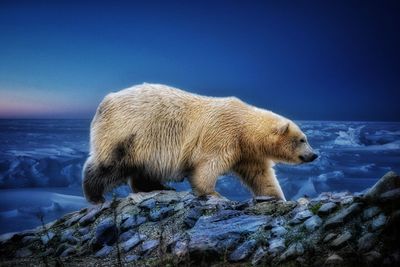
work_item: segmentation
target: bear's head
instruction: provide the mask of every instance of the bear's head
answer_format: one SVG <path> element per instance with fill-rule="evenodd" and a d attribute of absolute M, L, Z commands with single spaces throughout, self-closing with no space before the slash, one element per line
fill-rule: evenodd
<path fill-rule="evenodd" d="M 297 125 L 293 122 L 289 120 L 283 120 L 278 122 L 277 122 L 275 126 L 272 131 L 272 140 L 273 144 L 272 155 L 274 161 L 287 163 L 298 164 L 310 162 L 314 161 L 318 156 L 313 150 L 309 144 L 306 136 Z"/>

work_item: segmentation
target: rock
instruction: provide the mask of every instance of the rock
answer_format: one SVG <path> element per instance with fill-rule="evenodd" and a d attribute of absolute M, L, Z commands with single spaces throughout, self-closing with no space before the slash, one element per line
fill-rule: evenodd
<path fill-rule="evenodd" d="M 8 242 L 12 242 L 16 240 L 13 239 L 13 237 L 18 236 L 18 241 L 19 241 L 25 236 L 22 236 L 17 233 L 18 234 L 12 233 L 4 233 L 6 234 L 1 234 L 0 237 L 0 245 L 2 245 Z"/>
<path fill-rule="evenodd" d="M 83 235 L 80 240 L 81 240 L 81 243 L 84 243 L 92 238 L 92 237 L 91 233 L 86 233 L 88 234 Z"/>
<path fill-rule="evenodd" d="M 100 212 L 104 212 L 104 211 L 109 209 L 111 206 L 111 204 L 119 205 L 118 204 L 120 200 L 116 199 L 114 200 L 105 202 L 100 205 L 100 207 L 98 207 Z"/>
<path fill-rule="evenodd" d="M 269 245 L 268 252 L 273 255 L 275 255 L 281 252 L 286 248 L 285 244 L 285 240 L 282 238 L 276 238 L 269 241 Z"/>
<path fill-rule="evenodd" d="M 324 237 L 323 242 L 326 243 L 330 241 L 338 235 L 334 233 L 330 233 L 328 234 Z"/>
<path fill-rule="evenodd" d="M 79 234 L 83 236 L 84 235 L 88 234 L 90 232 L 90 228 L 88 227 L 83 227 L 85 228 L 80 228 L 78 231 Z"/>
<path fill-rule="evenodd" d="M 319 208 L 318 213 L 318 215 L 322 216 L 331 214 L 337 207 L 337 205 L 336 204 L 332 202 L 329 202 L 324 204 Z"/>
<path fill-rule="evenodd" d="M 348 196 L 343 198 L 342 198 L 340 202 L 341 205 L 345 205 L 352 204 L 354 201 L 354 197 L 352 196 Z"/>
<path fill-rule="evenodd" d="M 301 206 L 305 206 L 309 204 L 310 202 L 310 200 L 306 198 L 302 197 L 297 200 L 297 201 Z"/>
<path fill-rule="evenodd" d="M 256 216 L 243 214 L 242 212 L 233 210 L 222 210 L 211 216 L 201 216 L 194 227 L 188 231 L 190 240 L 189 245 L 189 249 L 190 253 L 212 253 L 219 254 L 237 244 L 242 236 L 255 232 L 262 226 L 266 224 L 271 220 L 270 217 L 264 216 Z"/>
<path fill-rule="evenodd" d="M 307 210 L 302 211 L 296 214 L 293 219 L 288 223 L 292 225 L 298 224 L 311 217 L 314 215 L 311 211 L 307 209 Z"/>
<path fill-rule="evenodd" d="M 61 236 L 60 241 L 63 242 L 67 242 L 72 244 L 76 244 L 80 241 L 75 237 L 73 235 L 74 231 L 72 229 L 68 229 L 64 231 Z"/>
<path fill-rule="evenodd" d="M 182 233 L 176 233 L 176 234 L 165 236 L 165 237 L 162 241 L 163 244 L 167 245 L 167 247 L 171 248 L 173 244 L 174 244 L 179 241 L 187 241 L 187 239 L 184 234 L 182 236 Z"/>
<path fill-rule="evenodd" d="M 344 207 L 339 204 L 334 208 L 335 204 L 351 197 L 349 193 L 334 194 L 325 192 L 326 200 L 320 201 L 311 200 L 291 201 L 286 202 L 273 200 L 256 203 L 253 199 L 242 203 L 233 201 L 194 197 L 190 192 L 178 193 L 167 191 L 159 191 L 147 193 L 140 193 L 136 203 L 130 198 L 114 201 L 111 208 L 101 209 L 91 222 L 84 227 L 78 222 L 95 209 L 86 209 L 66 216 L 43 227 L 24 233 L 1 235 L 0 246 L 1 263 L 12 266 L 42 264 L 44 257 L 51 257 L 51 265 L 60 255 L 69 257 L 61 261 L 70 266 L 101 264 L 113 266 L 118 264 L 119 260 L 116 256 L 117 242 L 124 264 L 139 266 L 172 264 L 177 266 L 186 265 L 189 261 L 192 266 L 248 265 L 252 264 L 278 266 L 323 266 L 325 262 L 331 266 L 400 266 L 400 253 L 398 249 L 400 214 L 400 207 L 392 202 L 384 202 L 369 203 L 360 198 L 353 203 Z M 149 214 L 158 212 L 164 208 L 173 209 L 167 213 L 168 219 L 149 221 Z M 24 256 L 24 248 L 32 252 L 26 254 L 29 259 L 16 258 Z M 73 218 L 76 222 L 66 227 L 65 222 Z M 138 206 L 143 203 L 147 206 L 155 205 L 153 209 Z M 44 246 L 41 241 L 42 237 L 50 240 Z M 379 195 L 392 194 L 391 189 Z M 298 222 L 290 224 L 295 217 Z M 114 211 L 118 214 L 114 220 Z M 50 232 L 50 238 L 44 237 Z"/>
<path fill-rule="evenodd" d="M 184 203 L 180 202 L 178 203 L 176 203 L 173 207 L 173 211 L 175 212 L 182 211 L 180 210 L 184 209 L 185 206 Z"/>
<path fill-rule="evenodd" d="M 40 240 L 40 238 L 36 236 L 24 236 L 21 241 L 22 241 L 23 244 L 29 244 L 34 242 Z"/>
<path fill-rule="evenodd" d="M 287 222 L 287 221 L 284 217 L 280 216 L 274 218 L 272 219 L 271 217 L 271 220 L 268 225 L 268 226 L 272 226 L 270 227 L 272 228 L 279 226 L 282 226 L 286 224 Z"/>
<path fill-rule="evenodd" d="M 60 257 L 66 257 L 71 255 L 75 253 L 76 252 L 75 248 L 71 247 L 69 247 L 61 253 Z"/>
<path fill-rule="evenodd" d="M 157 195 L 157 201 L 162 203 L 169 204 L 173 204 L 179 202 L 182 198 L 188 194 L 188 192 L 176 192 L 171 194 L 171 193 L 164 191 L 160 192 L 161 193 Z M 171 190 L 173 190 L 172 187 Z"/>
<path fill-rule="evenodd" d="M 95 257 L 105 257 L 109 255 L 112 251 L 113 247 L 111 246 L 106 245 L 98 251 L 96 252 Z"/>
<path fill-rule="evenodd" d="M 346 208 L 339 211 L 332 217 L 326 220 L 324 227 L 326 229 L 331 229 L 344 224 L 345 222 L 351 218 L 361 210 L 361 204 L 357 203 L 353 203 L 352 205 Z"/>
<path fill-rule="evenodd" d="M 336 254 L 333 254 L 331 255 L 326 259 L 325 264 L 327 266 L 335 266 L 341 264 L 343 262 L 343 258 Z"/>
<path fill-rule="evenodd" d="M 122 248 L 123 248 L 125 252 L 127 252 L 137 245 L 143 240 L 145 239 L 145 236 L 138 234 L 136 234 L 129 239 L 123 243 L 122 244 Z"/>
<path fill-rule="evenodd" d="M 167 217 L 173 213 L 173 208 L 167 207 L 163 207 L 159 209 L 154 209 L 150 211 L 149 217 L 151 221 L 158 221 L 163 219 Z"/>
<path fill-rule="evenodd" d="M 130 216 L 122 223 L 121 228 L 124 230 L 133 228 L 138 226 L 146 222 L 147 220 L 147 218 L 139 215 L 133 215 L 131 216 Z"/>
<path fill-rule="evenodd" d="M 249 257 L 254 250 L 257 244 L 257 241 L 253 239 L 246 241 L 243 243 L 232 252 L 229 257 L 229 261 L 234 262 L 242 261 L 243 260 Z"/>
<path fill-rule="evenodd" d="M 333 240 L 330 245 L 334 248 L 338 248 L 344 245 L 345 243 L 345 242 L 349 241 L 352 236 L 352 234 L 348 231 L 346 231 L 340 235 Z"/>
<path fill-rule="evenodd" d="M 382 212 L 378 217 L 374 218 L 370 226 L 370 230 L 374 232 L 378 230 L 384 227 L 387 221 L 387 218 Z"/>
<path fill-rule="evenodd" d="M 396 211 L 395 211 L 390 214 L 389 219 L 387 225 L 388 227 L 392 227 L 396 228 L 400 223 L 400 209 Z"/>
<path fill-rule="evenodd" d="M 160 241 L 158 240 L 148 240 L 144 242 L 143 242 L 141 246 L 141 253 L 144 253 L 149 252 L 155 249 L 160 243 Z"/>
<path fill-rule="evenodd" d="M 190 210 L 184 220 L 185 225 L 189 228 L 192 228 L 200 217 L 202 216 L 202 211 L 198 208 L 194 208 Z"/>
<path fill-rule="evenodd" d="M 396 188 L 398 189 L 394 189 L 381 194 L 378 199 L 378 202 L 383 203 L 394 203 L 398 204 L 400 201 L 400 188 Z"/>
<path fill-rule="evenodd" d="M 361 237 L 359 238 L 357 243 L 358 245 L 358 250 L 363 252 L 371 250 L 375 245 L 377 241 L 377 235 L 373 233 L 366 233 Z"/>
<path fill-rule="evenodd" d="M 317 197 L 312 199 L 313 202 L 323 202 L 328 201 L 331 197 L 332 193 L 326 192 L 321 193 L 318 197 L 317 195 Z"/>
<path fill-rule="evenodd" d="M 364 196 L 364 200 L 368 201 L 369 202 L 375 202 L 378 200 L 380 195 L 386 192 L 391 190 L 400 188 L 400 178 L 396 173 L 392 172 L 389 172 L 386 174 L 380 179 L 378 181 L 375 185 L 368 190 Z"/>
<path fill-rule="evenodd" d="M 353 195 L 348 191 L 342 191 L 344 192 L 340 192 L 332 194 L 331 193 L 331 198 L 335 199 L 339 199 L 340 200 L 344 198 Z"/>
<path fill-rule="evenodd" d="M 252 257 L 251 262 L 253 266 L 258 265 L 260 265 L 263 261 L 266 255 L 267 255 L 267 251 L 262 247 L 258 247 L 258 248 L 255 252 Z"/>
<path fill-rule="evenodd" d="M 206 236 L 193 236 L 189 243 L 189 253 L 195 257 L 198 255 L 206 255 L 215 256 L 220 254 L 236 246 L 239 242 L 241 238 L 240 234 L 233 233 L 228 236 L 224 236 L 220 238 L 207 239 Z"/>
<path fill-rule="evenodd" d="M 119 240 L 120 242 L 124 242 L 131 238 L 135 233 L 134 230 L 129 230 L 123 233 L 119 236 Z"/>
<path fill-rule="evenodd" d="M 44 257 L 46 257 L 54 254 L 55 252 L 54 248 L 51 247 L 47 249 L 46 250 L 42 255 Z"/>
<path fill-rule="evenodd" d="M 233 209 L 238 210 L 245 210 L 247 208 L 254 206 L 254 201 L 253 199 L 249 199 L 249 200 L 241 202 L 236 203 L 233 205 Z"/>
<path fill-rule="evenodd" d="M 45 230 L 47 230 L 52 228 L 58 221 L 56 220 L 57 221 L 53 221 L 39 227 L 39 229 L 47 231 Z M 57 204 L 54 205 L 59 206 L 58 202 Z M 61 221 L 62 221 L 62 219 L 58 220 Z"/>
<path fill-rule="evenodd" d="M 300 256 L 298 256 L 295 260 L 296 264 L 299 264 L 301 266 L 306 266 L 306 259 L 304 257 Z"/>
<path fill-rule="evenodd" d="M 317 215 L 315 215 L 307 219 L 304 223 L 304 224 L 306 228 L 309 232 L 315 231 L 322 223 L 322 219 Z"/>
<path fill-rule="evenodd" d="M 100 209 L 97 207 L 91 210 L 85 215 L 79 219 L 79 225 L 84 226 L 86 226 L 93 222 L 97 217 L 99 214 Z"/>
<path fill-rule="evenodd" d="M 44 245 L 47 245 L 49 241 L 50 242 L 55 236 L 55 234 L 53 232 L 49 231 L 46 232 L 42 234 L 44 235 L 41 236 L 41 240 Z"/>
<path fill-rule="evenodd" d="M 187 254 L 188 252 L 188 242 L 184 240 L 178 240 L 175 244 L 172 251 L 175 256 L 181 257 Z"/>
<path fill-rule="evenodd" d="M 353 201 L 353 197 L 351 193 L 347 191 L 343 192 L 342 192 L 331 194 L 330 201 L 336 203 L 343 205 L 351 204 Z"/>
<path fill-rule="evenodd" d="M 254 196 L 254 201 L 258 203 L 263 202 L 267 202 L 277 200 L 276 198 L 268 196 L 256 196 L 255 198 Z"/>
<path fill-rule="evenodd" d="M 69 227 L 77 223 L 84 215 L 84 214 L 79 213 L 77 214 L 76 214 L 72 216 L 67 220 L 64 223 L 65 226 Z"/>
<path fill-rule="evenodd" d="M 28 257 L 32 255 L 32 251 L 29 249 L 25 247 L 20 249 L 15 252 L 15 257 L 20 258 Z"/>
<path fill-rule="evenodd" d="M 398 250 L 392 253 L 386 257 L 383 257 L 382 265 L 385 266 L 395 266 L 395 267 L 399 266 L 398 262 L 400 262 L 400 251 L 397 249 Z"/>
<path fill-rule="evenodd" d="M 368 266 L 377 266 L 379 264 L 382 257 L 382 256 L 379 252 L 375 251 L 371 251 L 369 252 L 364 254 L 363 257 Z"/>
<path fill-rule="evenodd" d="M 372 218 L 381 212 L 381 209 L 379 207 L 375 206 L 368 208 L 363 211 L 363 213 L 362 217 L 364 221 L 368 220 Z"/>
<path fill-rule="evenodd" d="M 125 260 L 127 263 L 134 262 L 138 261 L 140 258 L 140 256 L 135 254 L 131 255 L 129 255 L 125 257 Z"/>
<path fill-rule="evenodd" d="M 266 202 L 258 203 L 255 205 L 246 209 L 246 211 L 254 213 L 254 214 L 265 215 L 282 216 L 287 214 L 292 211 L 296 208 L 297 204 L 295 201 L 273 201 L 271 202 Z"/>
<path fill-rule="evenodd" d="M 185 205 L 189 204 L 195 199 L 197 198 L 193 195 L 194 194 L 188 193 L 182 197 L 181 200 Z"/>
<path fill-rule="evenodd" d="M 217 206 L 225 208 L 226 206 L 230 204 L 230 201 L 226 198 L 220 195 L 220 196 L 209 195 L 209 196 L 204 197 L 206 198 L 206 202 L 202 205 L 215 206 L 213 207 Z"/>
<path fill-rule="evenodd" d="M 302 221 L 303 221 L 314 215 L 310 210 L 306 209 L 307 210 L 304 210 L 296 214 L 294 218 L 296 221 L 296 219 Z"/>
<path fill-rule="evenodd" d="M 304 249 L 303 245 L 299 242 L 298 242 L 291 244 L 287 250 L 280 256 L 280 260 L 282 261 L 290 259 L 295 258 L 304 254 Z"/>
<path fill-rule="evenodd" d="M 139 206 L 141 208 L 148 209 L 146 210 L 151 210 L 155 208 L 156 206 L 156 202 L 153 198 L 149 198 L 151 199 L 148 199 L 140 203 Z"/>
<path fill-rule="evenodd" d="M 272 237 L 280 237 L 285 235 L 288 231 L 287 229 L 282 226 L 275 226 L 277 227 L 273 227 L 271 230 Z"/>
<path fill-rule="evenodd" d="M 93 243 L 94 247 L 100 247 L 105 244 L 108 245 L 112 245 L 117 241 L 118 237 L 118 230 L 112 218 L 106 218 L 97 225 L 95 235 L 95 239 Z"/>
<path fill-rule="evenodd" d="M 13 242 L 17 242 L 21 241 L 22 238 L 26 236 L 31 236 L 39 234 L 34 230 L 27 230 L 19 233 L 10 233 L 2 234 L 0 237 L 0 242 L 3 243 L 10 241 Z M 41 232 L 40 235 L 42 234 Z M 40 229 L 42 229 L 41 227 Z"/>
<path fill-rule="evenodd" d="M 127 219 L 133 216 L 132 214 L 127 213 L 123 213 L 120 217 L 120 224 L 124 223 Z"/>
<path fill-rule="evenodd" d="M 128 199 L 130 204 L 136 205 L 139 207 L 141 207 L 137 205 L 139 205 L 143 202 L 149 199 L 153 199 L 156 200 L 157 195 L 162 191 L 152 191 L 150 192 L 138 192 L 129 194 L 127 198 Z M 176 193 L 175 191 L 174 193 Z"/>
<path fill-rule="evenodd" d="M 55 252 L 56 257 L 57 256 L 60 256 L 66 249 L 71 248 L 69 247 L 71 246 L 66 243 L 61 243 L 57 248 Z"/>

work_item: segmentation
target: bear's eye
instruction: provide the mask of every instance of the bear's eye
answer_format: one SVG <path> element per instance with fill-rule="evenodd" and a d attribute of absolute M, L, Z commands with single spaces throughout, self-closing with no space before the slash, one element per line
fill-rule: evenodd
<path fill-rule="evenodd" d="M 301 140 L 300 138 L 300 143 L 305 143 L 305 139 L 303 137 Z"/>

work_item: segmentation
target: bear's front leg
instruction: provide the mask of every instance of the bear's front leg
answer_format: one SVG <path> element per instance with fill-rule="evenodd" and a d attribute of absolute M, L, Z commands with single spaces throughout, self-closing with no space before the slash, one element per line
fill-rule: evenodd
<path fill-rule="evenodd" d="M 263 162 L 245 162 L 237 165 L 234 170 L 237 172 L 244 182 L 252 191 L 255 196 L 269 196 L 274 197 L 278 199 L 286 201 L 286 200 L 280 185 L 277 179 L 274 171 L 272 167 L 272 164 Z"/>
<path fill-rule="evenodd" d="M 85 163 L 83 169 L 83 178 L 82 185 L 85 198 L 86 197 L 87 201 L 93 204 L 97 204 L 104 203 L 105 199 L 103 195 L 105 190 L 104 180 L 107 181 L 104 176 L 104 171 L 95 164 L 93 162 L 90 156 Z"/>
<path fill-rule="evenodd" d="M 286 199 L 279 183 L 275 174 L 275 170 L 271 167 L 264 171 L 264 175 L 260 176 L 256 176 L 258 177 L 255 179 L 259 179 L 258 184 L 260 184 L 260 189 L 255 191 L 256 196 L 272 196 L 278 199 L 280 199 L 286 201 Z"/>

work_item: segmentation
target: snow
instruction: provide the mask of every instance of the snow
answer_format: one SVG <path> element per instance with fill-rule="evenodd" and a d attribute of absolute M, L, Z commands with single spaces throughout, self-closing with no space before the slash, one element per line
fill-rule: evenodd
<path fill-rule="evenodd" d="M 24 188 L 20 189 L 14 189 L 0 190 L 0 233 L 13 232 L 36 227 L 41 224 L 40 217 L 43 217 L 44 222 L 46 223 L 55 219 L 65 214 L 82 208 L 88 206 L 88 204 L 84 198 L 78 195 L 80 193 L 78 189 L 73 190 L 66 188 Z"/>

